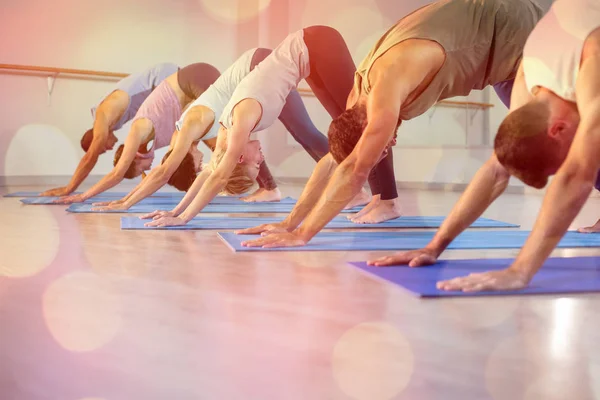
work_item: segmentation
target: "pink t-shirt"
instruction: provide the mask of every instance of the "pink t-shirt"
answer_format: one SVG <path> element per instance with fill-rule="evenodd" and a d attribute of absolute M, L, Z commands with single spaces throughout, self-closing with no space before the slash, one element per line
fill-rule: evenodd
<path fill-rule="evenodd" d="M 144 158 L 153 158 L 155 150 L 169 145 L 173 134 L 176 128 L 175 125 L 182 113 L 182 109 L 176 94 L 167 82 L 163 81 L 150 95 L 142 105 L 133 119 L 134 123 L 137 119 L 146 118 L 152 122 L 154 130 L 154 138 L 152 146 L 147 153 L 137 153 L 137 157 Z"/>

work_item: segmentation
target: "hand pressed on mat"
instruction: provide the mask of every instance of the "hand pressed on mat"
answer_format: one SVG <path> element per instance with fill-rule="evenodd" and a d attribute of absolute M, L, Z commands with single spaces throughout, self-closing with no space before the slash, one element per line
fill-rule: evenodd
<path fill-rule="evenodd" d="M 255 227 L 249 228 L 244 229 L 235 231 L 235 233 L 240 235 L 247 234 L 262 234 L 263 236 L 268 235 L 273 233 L 277 233 L 288 232 L 289 230 L 287 223 L 283 222 L 278 223 L 268 224 L 262 224 Z"/>
<path fill-rule="evenodd" d="M 424 248 L 422 249 L 403 252 L 399 252 L 391 256 L 387 256 L 368 261 L 366 265 L 375 266 L 383 266 L 406 265 L 410 267 L 420 267 L 435 264 L 439 255 L 438 251 L 431 249 Z"/>
<path fill-rule="evenodd" d="M 66 196 L 73 192 L 66 186 L 64 187 L 56 188 L 45 191 L 40 194 L 41 197 L 57 197 Z"/>
<path fill-rule="evenodd" d="M 242 246 L 247 247 L 277 248 L 280 247 L 297 247 L 306 245 L 307 240 L 301 237 L 298 233 L 292 232 L 283 232 L 281 233 L 275 233 L 267 235 L 257 239 L 241 242 Z"/>
<path fill-rule="evenodd" d="M 509 268 L 504 270 L 479 273 L 473 273 L 467 276 L 438 282 L 436 286 L 439 290 L 451 291 L 474 292 L 484 291 L 513 290 L 521 289 L 527 286 L 529 281 L 526 275 L 515 269 Z"/>
<path fill-rule="evenodd" d="M 53 202 L 55 204 L 65 204 L 80 203 L 85 201 L 86 200 L 84 196 L 81 194 L 77 194 L 79 195 L 74 195 L 62 197 L 58 199 Z"/>
<path fill-rule="evenodd" d="M 172 211 L 156 210 L 150 213 L 146 214 L 145 214 L 139 217 L 141 219 L 156 219 L 166 217 L 174 217 L 176 214 Z"/>
<path fill-rule="evenodd" d="M 95 206 L 95 202 L 92 208 L 92 211 L 101 211 L 127 210 L 130 208 L 124 204 L 126 203 L 117 201 L 116 202 L 112 202 L 107 205 L 103 206 Z"/>
<path fill-rule="evenodd" d="M 145 226 L 150 227 L 157 227 L 178 226 L 185 225 L 186 221 L 179 217 L 167 216 L 162 216 L 164 217 L 157 218 L 152 221 L 145 224 Z"/>

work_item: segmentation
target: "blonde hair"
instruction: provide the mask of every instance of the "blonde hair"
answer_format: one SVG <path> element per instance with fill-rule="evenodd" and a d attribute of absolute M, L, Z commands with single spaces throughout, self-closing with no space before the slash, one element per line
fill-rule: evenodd
<path fill-rule="evenodd" d="M 249 177 L 243 164 L 237 163 L 231 175 L 228 180 L 223 192 L 228 195 L 240 195 L 247 192 L 254 184 L 254 180 Z M 211 172 L 214 172 L 225 155 L 225 150 L 220 149 L 216 149 L 212 155 L 209 168 L 210 168 Z"/>

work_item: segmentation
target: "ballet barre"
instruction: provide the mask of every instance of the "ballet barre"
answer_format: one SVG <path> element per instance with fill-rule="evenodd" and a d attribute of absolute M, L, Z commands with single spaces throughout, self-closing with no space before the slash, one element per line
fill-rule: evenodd
<path fill-rule="evenodd" d="M 44 73 L 49 74 L 49 77 L 55 77 L 60 74 L 84 77 L 94 77 L 116 79 L 120 79 L 130 75 L 126 73 L 122 73 L 90 70 L 40 66 L 10 64 L 0 64 L 0 70 L 18 71 L 36 73 Z M 436 103 L 436 106 L 441 107 L 487 109 L 495 106 L 491 103 L 487 103 L 464 101 L 444 100 Z M 298 88 L 298 92 L 303 96 L 308 97 L 315 97 L 314 93 L 309 88 Z"/>

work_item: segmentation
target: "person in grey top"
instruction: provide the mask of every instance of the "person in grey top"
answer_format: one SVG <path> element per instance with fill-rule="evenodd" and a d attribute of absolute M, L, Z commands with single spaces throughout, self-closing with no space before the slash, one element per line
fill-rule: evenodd
<path fill-rule="evenodd" d="M 66 196 L 75 191 L 89 174 L 94 167 L 100 155 L 113 148 L 118 141 L 113 132 L 117 130 L 134 117 L 142 104 L 154 89 L 169 76 L 177 72 L 179 68 L 176 64 L 168 63 L 160 63 L 138 73 L 132 74 L 118 82 L 115 88 L 96 106 L 90 110 L 94 119 L 93 128 L 86 131 L 81 140 L 81 146 L 86 153 L 80 161 L 72 178 L 67 186 L 52 189 L 42 193 L 41 196 Z"/>

